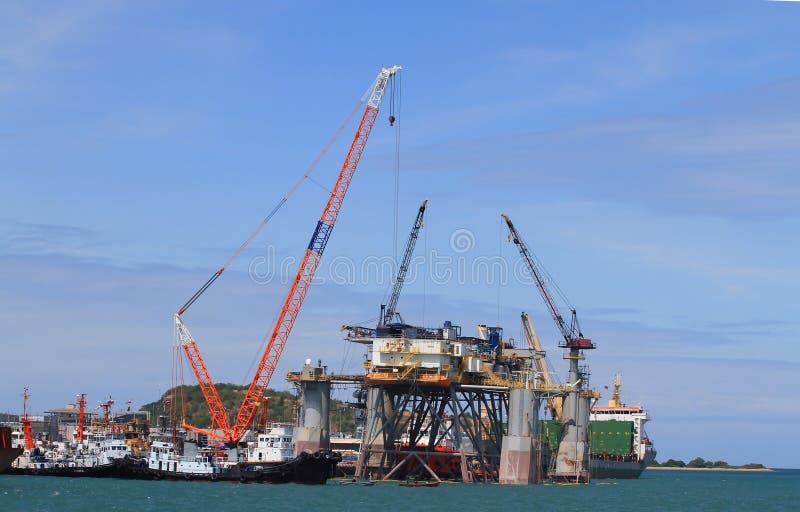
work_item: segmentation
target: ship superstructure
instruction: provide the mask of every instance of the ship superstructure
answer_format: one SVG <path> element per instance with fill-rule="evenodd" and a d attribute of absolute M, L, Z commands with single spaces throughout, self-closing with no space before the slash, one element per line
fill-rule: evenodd
<path fill-rule="evenodd" d="M 257 433 L 256 441 L 246 450 L 246 462 L 251 463 L 274 462 L 285 462 L 290 460 L 295 457 L 294 427 L 292 424 L 282 423 L 275 423 L 268 426 L 264 432 Z"/>

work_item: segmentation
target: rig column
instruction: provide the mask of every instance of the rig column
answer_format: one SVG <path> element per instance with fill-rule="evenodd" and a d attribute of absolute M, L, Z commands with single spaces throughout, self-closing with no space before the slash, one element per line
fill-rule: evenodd
<path fill-rule="evenodd" d="M 538 414 L 540 403 L 540 398 L 532 389 L 518 388 L 511 388 L 509 396 L 508 419 L 508 434 L 503 436 L 502 443 L 499 476 L 499 483 L 504 484 L 529 484 L 538 482 L 539 473 L 536 442 L 538 423 Z"/>
<path fill-rule="evenodd" d="M 322 366 L 312 366 L 310 358 L 303 367 L 298 381 L 302 402 L 299 414 L 299 420 L 295 435 L 295 449 L 297 454 L 304 452 L 314 453 L 320 450 L 328 450 L 330 443 L 330 422 L 329 415 L 331 388 L 331 384 Z"/>
<path fill-rule="evenodd" d="M 366 417 L 362 440 L 362 445 L 356 469 L 356 477 L 368 479 L 372 470 L 377 470 L 376 476 L 382 477 L 388 456 L 387 449 L 392 447 L 395 437 L 390 419 L 394 417 L 394 412 L 393 400 L 389 391 L 382 386 L 367 386 Z"/>
<path fill-rule="evenodd" d="M 569 355 L 564 356 L 570 363 L 569 382 L 574 383 L 564 401 L 562 416 L 563 429 L 558 451 L 554 477 L 560 481 L 579 483 L 588 483 L 590 479 L 590 454 L 588 441 L 589 423 L 590 397 L 584 390 L 585 374 L 578 368 L 578 361 L 584 357 L 577 349 L 571 348 Z"/>

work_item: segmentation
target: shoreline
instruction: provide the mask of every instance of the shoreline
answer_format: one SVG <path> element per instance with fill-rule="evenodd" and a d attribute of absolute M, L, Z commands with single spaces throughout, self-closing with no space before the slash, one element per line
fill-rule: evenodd
<path fill-rule="evenodd" d="M 750 469 L 744 468 L 700 468 L 678 467 L 656 467 L 648 466 L 646 470 L 657 470 L 680 471 L 712 471 L 745 472 L 774 472 L 774 469 L 768 468 L 754 468 Z"/>

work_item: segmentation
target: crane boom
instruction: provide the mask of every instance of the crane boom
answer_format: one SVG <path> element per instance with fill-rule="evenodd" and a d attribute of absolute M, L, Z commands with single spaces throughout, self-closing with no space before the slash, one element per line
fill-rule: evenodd
<path fill-rule="evenodd" d="M 180 344 L 196 378 L 210 412 L 211 430 L 218 429 L 227 434 L 230 430 L 230 424 L 226 410 L 207 369 L 198 347 L 191 334 L 183 323 L 180 314 L 175 314 L 175 322 Z M 193 430 L 199 430 L 188 425 L 183 425 Z"/>
<path fill-rule="evenodd" d="M 527 340 L 529 349 L 539 354 L 544 354 L 543 350 L 530 318 L 524 310 L 521 314 L 521 316 L 524 333 Z M 544 357 L 534 357 L 534 363 L 544 385 L 548 388 L 553 388 L 553 381 L 547 361 Z M 548 397 L 546 400 L 547 406 L 551 413 L 553 418 L 557 420 L 561 418 L 563 402 L 561 398 Z"/>
<path fill-rule="evenodd" d="M 411 260 L 420 229 L 423 225 L 423 219 L 426 208 L 427 200 L 426 198 L 420 206 L 413 226 L 407 240 L 405 250 L 393 287 L 392 293 L 383 313 L 380 323 L 382 325 L 386 325 L 392 322 L 395 315 L 398 301 Z"/>
<path fill-rule="evenodd" d="M 569 326 L 565 321 L 547 287 L 546 281 L 533 256 L 526 244 L 515 228 L 510 218 L 504 214 L 500 214 L 507 224 L 510 237 L 519 250 L 521 256 L 535 280 L 539 291 L 564 339 L 560 346 L 571 349 L 592 349 L 596 347 L 590 339 L 585 338 L 580 330 L 576 310 L 571 308 L 572 319 Z"/>
<path fill-rule="evenodd" d="M 388 82 L 401 69 L 398 65 L 390 68 L 382 68 L 376 79 L 372 92 L 334 187 L 324 208 L 287 296 L 259 364 L 237 415 L 229 441 L 236 442 L 242 437 L 253 419 L 272 376 L 298 315 L 333 229 L 350 183 L 353 177 L 377 116 Z"/>

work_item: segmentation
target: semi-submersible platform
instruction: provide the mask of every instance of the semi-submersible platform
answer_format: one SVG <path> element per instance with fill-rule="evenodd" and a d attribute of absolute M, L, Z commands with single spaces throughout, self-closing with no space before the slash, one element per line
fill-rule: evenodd
<path fill-rule="evenodd" d="M 382 308 L 377 327 L 343 326 L 346 341 L 365 345 L 368 353 L 363 375 L 328 374 L 324 367 L 308 363 L 300 372 L 288 373 L 301 392 L 300 431 L 304 437 L 295 441 L 310 451 L 329 448 L 329 405 L 331 385 L 354 386 L 361 431 L 353 477 L 361 479 L 398 479 L 409 478 L 526 484 L 553 481 L 585 483 L 594 478 L 636 478 L 656 454 L 642 427 L 649 418 L 642 408 L 620 406 L 618 389 L 609 407 L 592 407 L 600 394 L 589 388 L 589 369 L 582 363 L 585 351 L 594 349 L 596 345 L 582 334 L 574 308 L 568 323 L 560 313 L 538 264 L 509 218 L 504 216 L 511 240 L 516 244 L 564 338 L 559 344 L 570 367 L 565 384 L 556 383 L 529 318 L 521 313 L 528 345 L 522 349 L 503 337 L 503 328 L 478 325 L 478 337 L 466 336 L 459 327 L 448 321 L 433 329 L 404 323 L 395 308 L 425 210 L 423 201 L 411 232 L 390 299 Z"/>
<path fill-rule="evenodd" d="M 404 323 L 396 308 L 427 204 L 423 201 L 416 216 L 390 296 L 375 327 L 346 326 L 347 340 L 368 346 L 365 373 L 358 375 L 328 375 L 321 366 L 306 365 L 303 370 L 289 376 L 301 390 L 303 403 L 295 439 L 297 452 L 315 453 L 330 446 L 329 407 L 331 384 L 356 385 L 363 425 L 355 471 L 358 477 L 392 478 L 413 475 L 438 480 L 443 476 L 464 481 L 539 482 L 545 477 L 563 481 L 586 482 L 592 478 L 593 457 L 599 455 L 591 450 L 590 403 L 599 396 L 588 387 L 588 370 L 579 363 L 595 345 L 581 333 L 575 310 L 568 304 L 570 316 L 565 318 L 548 290 L 548 281 L 509 218 L 504 216 L 511 240 L 515 243 L 561 333 L 570 371 L 564 385 L 555 383 L 544 368 L 544 354 L 532 335 L 528 348 L 518 348 L 503 337 L 501 328 L 482 327 L 478 337 L 465 336 L 457 325 L 447 322 L 435 329 Z M 217 438 L 232 447 L 238 444 L 252 423 L 308 293 L 384 98 L 389 94 L 389 125 L 395 124 L 399 65 L 381 69 L 359 105 L 365 103 L 364 111 L 335 182 L 298 267 L 233 423 L 228 414 L 195 341 L 182 317 L 240 254 L 305 180 L 355 112 L 350 115 L 307 170 L 235 252 L 175 314 L 176 342 L 196 377 L 211 413 L 211 430 L 184 425 L 188 428 Z M 620 453 L 620 445 L 604 442 L 603 461 L 614 463 L 617 457 L 630 458 L 634 452 Z M 552 423 L 540 423 L 539 414 L 543 400 L 553 417 Z M 626 432 L 644 441 L 641 416 L 637 424 Z"/>

